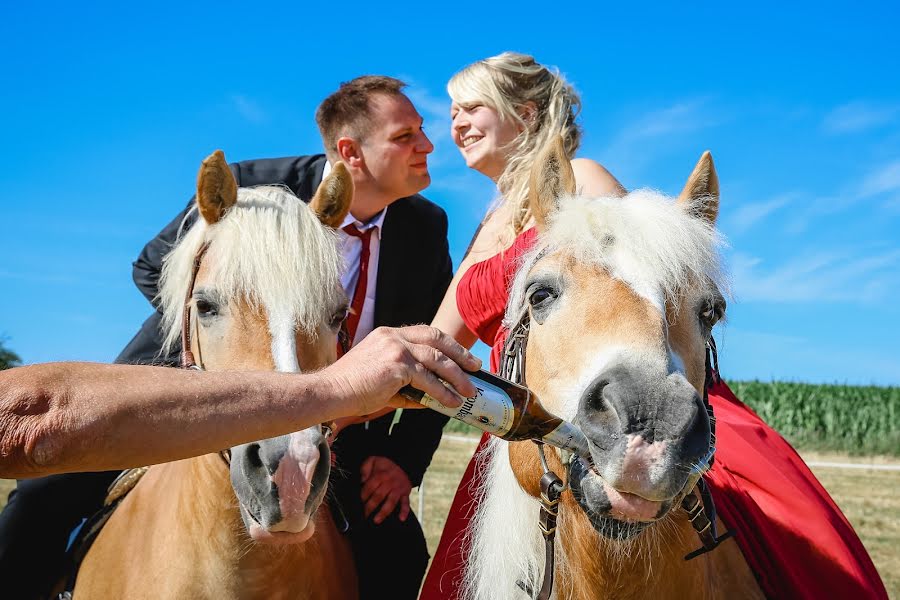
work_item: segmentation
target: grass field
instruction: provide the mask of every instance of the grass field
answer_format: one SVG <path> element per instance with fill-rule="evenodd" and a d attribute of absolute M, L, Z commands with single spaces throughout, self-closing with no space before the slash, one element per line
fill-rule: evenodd
<path fill-rule="evenodd" d="M 853 524 L 874 561 L 885 583 L 890 597 L 900 600 L 900 493 L 900 471 L 883 471 L 813 467 L 814 472 Z M 457 434 L 445 438 L 435 456 L 424 485 L 425 493 L 424 527 L 429 549 L 433 553 L 437 545 L 448 509 L 459 480 L 475 447 L 476 438 L 460 440 Z M 849 457 L 845 454 L 803 453 L 808 462 L 846 462 L 879 464 L 897 459 L 873 457 Z M 12 481 L 0 480 L 0 507 L 5 506 L 7 492 L 15 485 Z M 418 491 L 414 489 L 411 501 L 414 510 L 418 510 Z"/>

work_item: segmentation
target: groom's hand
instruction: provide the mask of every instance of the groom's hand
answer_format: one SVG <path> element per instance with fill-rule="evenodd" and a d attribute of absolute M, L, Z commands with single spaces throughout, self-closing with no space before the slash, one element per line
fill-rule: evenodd
<path fill-rule="evenodd" d="M 360 472 L 362 485 L 361 496 L 364 506 L 364 514 L 367 519 L 374 513 L 373 523 L 380 524 L 400 505 L 398 517 L 401 522 L 407 520 L 410 510 L 409 498 L 412 486 L 407 474 L 397 464 L 387 457 L 379 456 L 370 456 L 362 464 Z"/>

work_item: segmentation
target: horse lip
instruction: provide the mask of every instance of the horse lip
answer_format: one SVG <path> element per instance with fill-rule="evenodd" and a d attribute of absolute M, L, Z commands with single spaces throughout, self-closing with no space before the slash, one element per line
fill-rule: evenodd
<path fill-rule="evenodd" d="M 569 475 L 569 483 L 576 502 L 587 515 L 595 530 L 603 536 L 608 538 L 621 540 L 628 539 L 639 533 L 644 529 L 663 519 L 669 514 L 674 503 L 674 498 L 661 501 L 655 500 L 649 500 L 638 495 L 621 492 L 609 485 L 606 481 L 587 460 L 575 460 L 570 464 Z M 613 513 L 600 512 L 591 503 L 582 484 L 589 476 L 595 483 L 606 489 L 605 495 L 609 496 L 609 490 L 614 490 L 617 494 L 641 499 L 658 507 L 655 515 L 651 518 L 629 518 L 625 515 L 618 516 Z"/>
<path fill-rule="evenodd" d="M 259 529 L 262 537 L 258 538 L 253 535 L 250 531 L 251 527 L 247 527 L 247 531 L 256 542 L 275 545 L 287 545 L 304 542 L 311 536 L 315 526 L 315 520 L 311 514 L 308 524 L 303 530 L 295 532 L 287 531 L 273 531 L 262 525 L 260 521 L 244 503 L 239 503 L 240 508 Z"/>
<path fill-rule="evenodd" d="M 239 501 L 239 505 L 243 512 L 247 514 L 252 521 L 261 527 L 265 528 L 264 527 L 259 520 L 247 506 L 243 503 Z"/>
<path fill-rule="evenodd" d="M 671 500 L 671 498 L 659 499 L 648 498 L 637 493 L 633 492 L 624 492 L 616 488 L 606 480 L 598 470 L 594 462 L 592 461 L 584 461 L 587 463 L 589 472 L 600 479 L 603 484 L 614 490 L 618 493 L 624 496 L 633 496 L 651 502 L 662 503 Z"/>

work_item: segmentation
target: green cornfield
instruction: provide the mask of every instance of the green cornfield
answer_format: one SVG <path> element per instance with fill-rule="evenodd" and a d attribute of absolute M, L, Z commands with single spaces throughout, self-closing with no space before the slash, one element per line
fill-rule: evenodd
<path fill-rule="evenodd" d="M 769 382 L 751 381 L 728 383 L 737 396 L 757 412 L 760 417 L 776 429 L 797 448 L 808 450 L 837 451 L 857 455 L 869 455 L 878 454 L 900 456 L 900 387 L 856 386 L 831 384 L 826 385 L 786 382 Z"/>
<path fill-rule="evenodd" d="M 805 450 L 842 452 L 854 455 L 880 455 L 900 456 L 900 387 L 859 386 L 784 382 L 737 381 L 728 383 L 737 396 L 748 405 L 798 449 Z M 473 429 L 458 421 L 450 421 L 445 431 L 472 433 Z"/>

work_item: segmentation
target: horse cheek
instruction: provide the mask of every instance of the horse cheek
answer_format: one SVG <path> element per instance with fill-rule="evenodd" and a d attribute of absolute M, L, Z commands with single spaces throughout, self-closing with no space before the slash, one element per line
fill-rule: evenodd
<path fill-rule="evenodd" d="M 521 442 L 509 442 L 509 459 L 512 470 L 520 486 L 525 492 L 534 497 L 540 497 L 539 477 L 533 475 L 541 472 L 541 467 L 535 443 L 528 441 Z"/>

